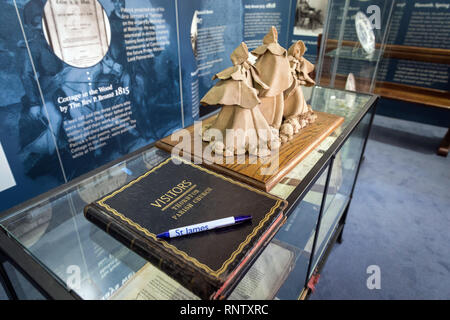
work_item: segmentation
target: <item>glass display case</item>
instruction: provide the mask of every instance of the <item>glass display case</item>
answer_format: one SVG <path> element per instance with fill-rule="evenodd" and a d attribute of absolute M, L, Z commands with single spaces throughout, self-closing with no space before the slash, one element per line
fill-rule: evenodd
<path fill-rule="evenodd" d="M 375 89 L 377 71 L 384 52 L 389 32 L 391 19 L 395 1 L 387 0 L 375 0 L 370 2 L 362 0 L 330 0 L 328 4 L 328 13 L 320 43 L 320 54 L 317 67 L 316 82 L 324 86 L 370 93 Z"/>
<path fill-rule="evenodd" d="M 42 294 L 44 298 L 69 299 L 105 299 L 120 298 L 137 298 L 134 279 L 147 280 L 159 272 L 145 260 L 85 219 L 82 209 L 88 204 L 147 171 L 171 155 L 157 148 L 149 146 L 5 212 L 0 215 L 0 250 L 7 261 L 15 266 Z M 298 299 L 307 293 L 308 283 L 320 269 L 331 247 L 341 236 L 375 109 L 378 96 L 316 86 L 309 92 L 308 101 L 314 110 L 335 114 L 345 118 L 344 123 L 318 146 L 269 192 L 288 201 L 287 220 L 235 289 L 230 298 L 287 299 Z M 175 292 L 167 292 L 168 285 L 160 292 L 153 286 L 152 299 L 173 299 L 194 298 L 175 283 L 170 283 Z M 10 272 L 6 272 L 2 265 L 1 274 L 10 297 L 28 298 L 17 294 L 16 284 L 9 280 Z M 267 265 L 272 266 L 274 271 L 268 272 Z M 124 294 L 124 288 L 133 293 Z M 256 293 L 265 295 L 255 297 Z M 245 281 L 250 283 L 240 286 Z"/>

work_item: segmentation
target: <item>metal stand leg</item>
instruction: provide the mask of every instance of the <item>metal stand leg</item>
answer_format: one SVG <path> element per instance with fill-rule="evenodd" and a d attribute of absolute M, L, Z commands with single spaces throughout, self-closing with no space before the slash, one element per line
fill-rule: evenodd
<path fill-rule="evenodd" d="M 5 260 L 4 256 L 0 253 L 0 281 L 10 301 L 11 300 L 18 300 L 18 297 L 12 284 L 6 271 L 4 267 Z"/>
<path fill-rule="evenodd" d="M 314 255 L 315 257 L 315 251 L 317 243 L 317 241 L 320 230 L 322 216 L 324 213 L 324 208 L 326 203 L 326 199 L 328 191 L 329 183 L 331 179 L 331 175 L 335 157 L 334 154 L 329 162 L 327 176 L 324 188 L 319 214 L 316 226 L 316 230 L 314 236 L 308 267 L 306 278 L 305 287 L 308 287 L 308 283 L 309 283 L 312 266 Z"/>
<path fill-rule="evenodd" d="M 346 219 L 350 205 L 351 201 L 351 198 L 349 202 L 347 205 L 346 209 L 345 209 L 341 218 L 341 222 L 340 223 L 342 224 L 342 228 L 336 241 L 340 244 L 342 243 L 343 239 L 343 233 L 345 225 Z"/>
<path fill-rule="evenodd" d="M 343 232 L 344 228 L 343 227 L 337 239 L 337 243 L 342 244 L 343 240 Z"/>
<path fill-rule="evenodd" d="M 442 156 L 447 157 L 450 147 L 450 128 L 449 128 L 446 134 L 441 143 L 437 153 Z"/>

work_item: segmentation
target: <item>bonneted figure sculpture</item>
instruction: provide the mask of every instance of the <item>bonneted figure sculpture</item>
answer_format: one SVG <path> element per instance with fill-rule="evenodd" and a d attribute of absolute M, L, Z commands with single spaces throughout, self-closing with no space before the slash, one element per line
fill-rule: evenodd
<path fill-rule="evenodd" d="M 270 88 L 261 78 L 258 71 L 252 63 L 248 60 L 249 54 L 246 44 L 242 42 L 231 54 L 232 67 L 226 69 L 214 75 L 213 79 L 220 79 L 206 94 L 200 102 L 204 105 L 222 105 L 222 109 L 210 127 L 203 127 L 202 140 L 210 142 L 212 150 L 217 154 L 228 156 L 245 154 L 247 152 L 252 155 L 264 156 L 270 153 L 269 149 L 279 148 L 279 136 L 274 135 L 260 108 L 261 102 L 258 89 L 263 90 L 270 90 Z"/>
<path fill-rule="evenodd" d="M 315 121 L 316 117 L 311 107 L 307 103 L 301 87 L 304 86 L 309 87 L 315 84 L 314 80 L 308 74 L 314 70 L 314 65 L 302 56 L 307 51 L 303 41 L 298 41 L 290 47 L 288 51 L 288 59 L 290 63 L 291 72 L 293 79 L 292 85 L 284 92 L 284 109 L 283 113 L 284 121 L 281 127 L 280 137 L 282 142 L 288 141 L 294 134 L 298 133 L 300 129 Z"/>
<path fill-rule="evenodd" d="M 275 131 L 279 130 L 282 123 L 284 104 L 284 99 L 283 92 L 289 88 L 293 81 L 286 49 L 278 44 L 278 34 L 276 29 L 273 25 L 263 40 L 263 44 L 252 51 L 257 58 L 255 65 L 262 79 L 269 87 L 268 89 L 261 88 L 260 92 L 261 104 L 261 111 L 269 124 Z"/>
<path fill-rule="evenodd" d="M 210 127 L 203 127 L 202 140 L 210 142 L 211 149 L 217 154 L 228 156 L 246 154 L 262 156 L 269 155 L 271 151 L 279 148 L 281 144 L 287 142 L 304 127 L 315 121 L 316 116 L 311 108 L 307 103 L 302 90 L 301 86 L 312 86 L 316 83 L 308 74 L 314 70 L 314 65 L 303 57 L 306 47 L 302 41 L 298 41 L 287 50 L 278 44 L 278 36 L 276 27 L 272 27 L 263 39 L 263 44 L 251 52 L 258 58 L 254 65 L 249 60 L 249 53 L 246 44 L 242 42 L 231 54 L 231 59 L 233 66 L 216 74 L 213 79 L 220 79 L 207 93 L 200 102 L 204 105 L 221 105 L 222 109 Z"/>

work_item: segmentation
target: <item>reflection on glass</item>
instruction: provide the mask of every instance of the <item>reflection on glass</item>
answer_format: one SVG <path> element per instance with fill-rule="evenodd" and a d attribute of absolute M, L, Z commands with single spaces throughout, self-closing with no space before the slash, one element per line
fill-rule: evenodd
<path fill-rule="evenodd" d="M 294 190 L 307 174 L 329 149 L 340 135 L 350 123 L 361 111 L 367 103 L 371 96 L 352 92 L 340 91 L 319 87 L 313 87 L 312 90 L 307 90 L 306 93 L 309 97 L 308 101 L 314 110 L 326 112 L 344 117 L 344 123 L 326 138 L 297 165 L 288 173 L 282 179 L 270 192 L 272 194 L 284 199 L 287 199 Z M 333 179 L 338 178 L 333 175 Z"/>
<path fill-rule="evenodd" d="M 342 116 L 345 118 L 344 124 L 340 126 L 343 130 L 348 125 L 367 103 L 371 97 L 370 95 L 360 94 L 355 92 L 331 90 L 326 88 L 318 87 L 314 87 L 311 98 L 310 103 L 313 109 L 318 111 L 322 111 Z"/>
<path fill-rule="evenodd" d="M 356 91 L 361 92 L 373 92 L 379 63 L 383 55 L 390 24 L 394 1 L 388 0 L 373 0 L 369 1 L 353 0 L 330 0 L 329 10 L 321 44 L 320 56 L 317 66 L 317 77 L 316 82 L 322 86 L 344 89 L 347 76 L 351 73 L 356 77 Z"/>
<path fill-rule="evenodd" d="M 54 276 L 84 299 L 107 299 L 138 271 L 142 268 L 146 261 L 84 218 L 83 210 L 86 204 L 98 199 L 162 161 L 167 155 L 153 148 L 125 161 L 121 162 L 84 180 L 78 184 L 55 194 L 51 199 L 47 199 L 1 220 L 1 225 L 18 241 L 25 247 L 27 251 L 47 268 Z"/>
<path fill-rule="evenodd" d="M 296 260 L 289 275 L 283 285 L 277 293 L 276 297 L 282 299 L 297 299 L 304 287 L 314 239 L 315 232 L 320 210 L 320 207 L 324 191 L 324 186 L 323 182 L 327 178 L 328 169 L 325 170 L 317 181 L 303 199 L 293 211 L 288 219 L 279 232 L 276 234 L 275 239 L 297 248 Z"/>
<path fill-rule="evenodd" d="M 343 213 L 350 199 L 352 189 L 364 144 L 365 139 L 370 122 L 371 115 L 369 112 L 360 123 L 337 154 L 334 161 L 327 193 L 326 201 L 323 212 L 313 261 L 311 270 L 313 271 L 319 260 L 323 255 L 327 245 L 336 228 Z"/>
<path fill-rule="evenodd" d="M 52 205 L 47 201 L 45 201 L 36 208 L 35 212 L 29 212 L 26 214 L 13 216 L 1 223 L 7 226 L 7 230 L 15 236 L 24 246 L 29 247 L 33 246 L 43 235 L 47 231 L 52 215 Z"/>

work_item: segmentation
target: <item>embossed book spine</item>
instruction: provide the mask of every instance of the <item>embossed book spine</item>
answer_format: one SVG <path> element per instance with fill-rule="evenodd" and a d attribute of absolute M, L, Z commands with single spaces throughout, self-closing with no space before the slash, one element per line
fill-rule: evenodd
<path fill-rule="evenodd" d="M 176 164 L 169 158 L 148 172 L 101 199 L 90 204 L 84 210 L 86 218 L 203 299 L 225 299 L 248 268 L 268 243 L 285 220 L 284 209 L 287 203 L 283 200 L 185 161 Z M 157 234 L 173 228 L 235 215 L 252 214 L 252 222 L 166 240 L 155 238 Z"/>
<path fill-rule="evenodd" d="M 221 285 L 221 281 L 208 275 L 166 251 L 160 248 L 157 244 L 145 237 L 140 235 L 133 231 L 128 229 L 125 225 L 118 222 L 101 209 L 94 205 L 89 205 L 84 211 L 86 218 L 136 253 L 182 284 L 200 297 L 209 299 L 209 296 L 205 297 L 204 293 L 215 292 Z"/>

